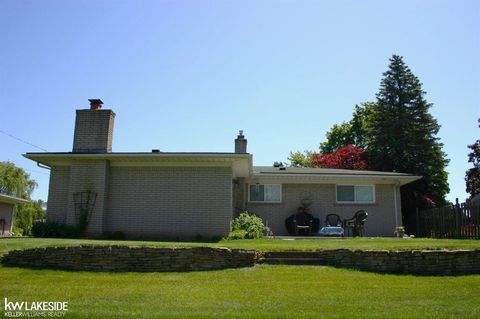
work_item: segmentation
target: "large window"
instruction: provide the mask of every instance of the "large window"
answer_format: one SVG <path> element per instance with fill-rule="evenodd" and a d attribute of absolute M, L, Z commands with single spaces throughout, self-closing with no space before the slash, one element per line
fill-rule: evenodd
<path fill-rule="evenodd" d="M 281 202 L 281 184 L 250 184 L 249 187 L 249 202 L 263 202 L 276 203 Z"/>
<path fill-rule="evenodd" d="M 336 185 L 336 199 L 338 203 L 374 203 L 375 199 L 374 193 L 375 193 L 373 185 Z"/>

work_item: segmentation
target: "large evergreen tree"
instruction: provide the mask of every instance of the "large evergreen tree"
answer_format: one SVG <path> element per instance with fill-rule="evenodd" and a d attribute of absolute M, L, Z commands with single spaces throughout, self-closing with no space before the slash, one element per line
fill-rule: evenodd
<path fill-rule="evenodd" d="M 480 140 L 478 140 L 473 144 L 468 146 L 472 151 L 468 155 L 468 162 L 471 162 L 473 165 L 473 167 L 466 171 L 465 182 L 466 180 L 466 191 L 473 197 L 480 193 Z M 478 119 L 479 124 L 480 123 L 480 119 Z"/>
<path fill-rule="evenodd" d="M 426 204 L 424 198 L 431 198 L 438 207 L 445 204 L 445 196 L 449 190 L 445 168 L 448 162 L 442 149 L 442 144 L 437 136 L 440 126 L 428 111 L 432 105 L 426 101 L 424 92 L 421 83 L 404 62 L 401 56 L 393 55 L 390 62 L 389 68 L 384 74 L 373 113 L 367 124 L 366 149 L 369 155 L 370 163 L 377 170 L 402 172 L 411 173 L 423 176 L 421 180 L 402 187 L 402 206 L 405 224 L 412 232 L 414 224 L 413 214 L 416 208 Z"/>

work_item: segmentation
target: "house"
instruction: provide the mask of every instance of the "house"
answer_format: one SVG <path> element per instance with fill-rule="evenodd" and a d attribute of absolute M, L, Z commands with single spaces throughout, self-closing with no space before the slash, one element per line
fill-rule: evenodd
<path fill-rule="evenodd" d="M 205 238 L 228 235 L 231 220 L 242 211 L 247 210 L 260 216 L 276 235 L 286 235 L 285 219 L 296 211 L 301 202 L 307 199 L 311 201 L 310 212 L 323 221 L 327 214 L 335 213 L 344 218 L 351 217 L 357 209 L 366 209 L 369 214 L 366 230 L 368 236 L 392 236 L 395 226 L 401 225 L 401 205 L 399 187 L 421 177 L 402 173 L 311 168 L 275 167 L 253 167 L 253 156 L 247 152 L 247 141 L 241 130 L 235 141 L 235 151 L 222 153 L 210 152 L 161 152 L 157 149 L 150 152 L 112 152 L 112 142 L 115 113 L 111 110 L 102 109 L 102 100 L 91 100 L 90 109 L 77 110 L 73 148 L 72 152 L 49 153 L 28 153 L 23 156 L 51 169 L 48 203 L 47 220 L 70 224 L 78 223 L 81 213 L 88 214 L 87 235 L 98 236 L 104 232 L 121 231 L 129 238 L 162 238 L 185 239 L 201 236 Z"/>
<path fill-rule="evenodd" d="M 4 194 L 0 194 L 0 236 L 12 236 L 12 231 L 14 215 L 14 206 L 17 204 L 27 203 L 27 200 L 12 196 Z"/>

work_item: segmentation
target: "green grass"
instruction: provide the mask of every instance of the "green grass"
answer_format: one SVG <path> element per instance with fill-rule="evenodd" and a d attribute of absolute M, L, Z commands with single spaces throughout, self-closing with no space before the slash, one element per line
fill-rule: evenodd
<path fill-rule="evenodd" d="M 185 247 L 200 246 L 223 247 L 247 249 L 267 250 L 307 250 L 338 249 L 342 248 L 356 250 L 354 249 L 369 250 L 400 250 L 423 249 L 480 249 L 480 240 L 427 239 L 412 239 L 378 238 L 318 239 L 286 240 L 270 239 L 248 240 L 223 240 L 213 243 L 187 242 L 131 241 L 113 241 L 81 239 L 58 239 L 36 238 L 0 238 L 0 255 L 1 255 L 12 249 L 21 249 L 37 247 L 77 245 L 81 244 L 98 245 L 121 245 L 171 247 Z"/>
<path fill-rule="evenodd" d="M 316 266 L 272 266 L 262 265 L 250 268 L 203 272 L 177 273 L 105 273 L 40 270 L 0 267 L 0 296 L 19 301 L 57 300 L 70 302 L 66 318 L 480 318 L 480 305 L 478 301 L 478 291 L 480 287 L 480 275 L 450 277 L 421 277 L 402 275 L 386 275 Z"/>
<path fill-rule="evenodd" d="M 431 277 L 423 276 L 381 274 L 319 266 L 282 266 L 258 265 L 252 268 L 232 269 L 217 271 L 179 273 L 106 273 L 24 269 L 0 266 L 0 299 L 6 297 L 11 301 L 69 301 L 69 309 L 66 318 L 403 318 L 480 318 L 480 305 L 477 300 L 480 283 L 480 275 Z M 217 243 L 200 243 L 109 241 L 66 239 L 6 238 L 0 240 L 0 255 L 10 250 L 37 247 L 85 244 L 171 246 L 218 246 L 266 250 L 305 250 L 345 248 L 358 249 L 480 249 L 480 241 L 456 240 L 363 238 L 336 240 L 300 240 L 294 241 L 266 240 L 221 241 Z"/>

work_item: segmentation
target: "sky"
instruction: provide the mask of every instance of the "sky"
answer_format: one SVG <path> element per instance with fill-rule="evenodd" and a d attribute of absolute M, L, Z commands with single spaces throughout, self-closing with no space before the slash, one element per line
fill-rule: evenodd
<path fill-rule="evenodd" d="M 89 107 L 88 98 L 99 98 L 116 113 L 113 151 L 205 151 L 232 152 L 237 131 L 243 129 L 256 165 L 271 165 L 276 161 L 286 162 L 290 151 L 316 150 L 333 124 L 350 120 L 355 104 L 374 100 L 392 54 L 399 54 L 423 84 L 427 101 L 434 104 L 430 111 L 441 126 L 438 136 L 450 162 L 448 167 L 450 190 L 447 200 L 466 199 L 464 172 L 472 166 L 467 160 L 468 148 L 480 135 L 477 120 L 480 116 L 480 1 L 456 0 L 391 1 L 343 0 L 337 1 L 277 0 L 171 1 L 81 0 L 63 1 L 41 0 L 0 0 L 0 161 L 10 161 L 23 168 L 39 183 L 32 198 L 48 200 L 49 171 L 22 157 L 27 152 L 63 152 L 72 150 L 75 110 Z"/>

